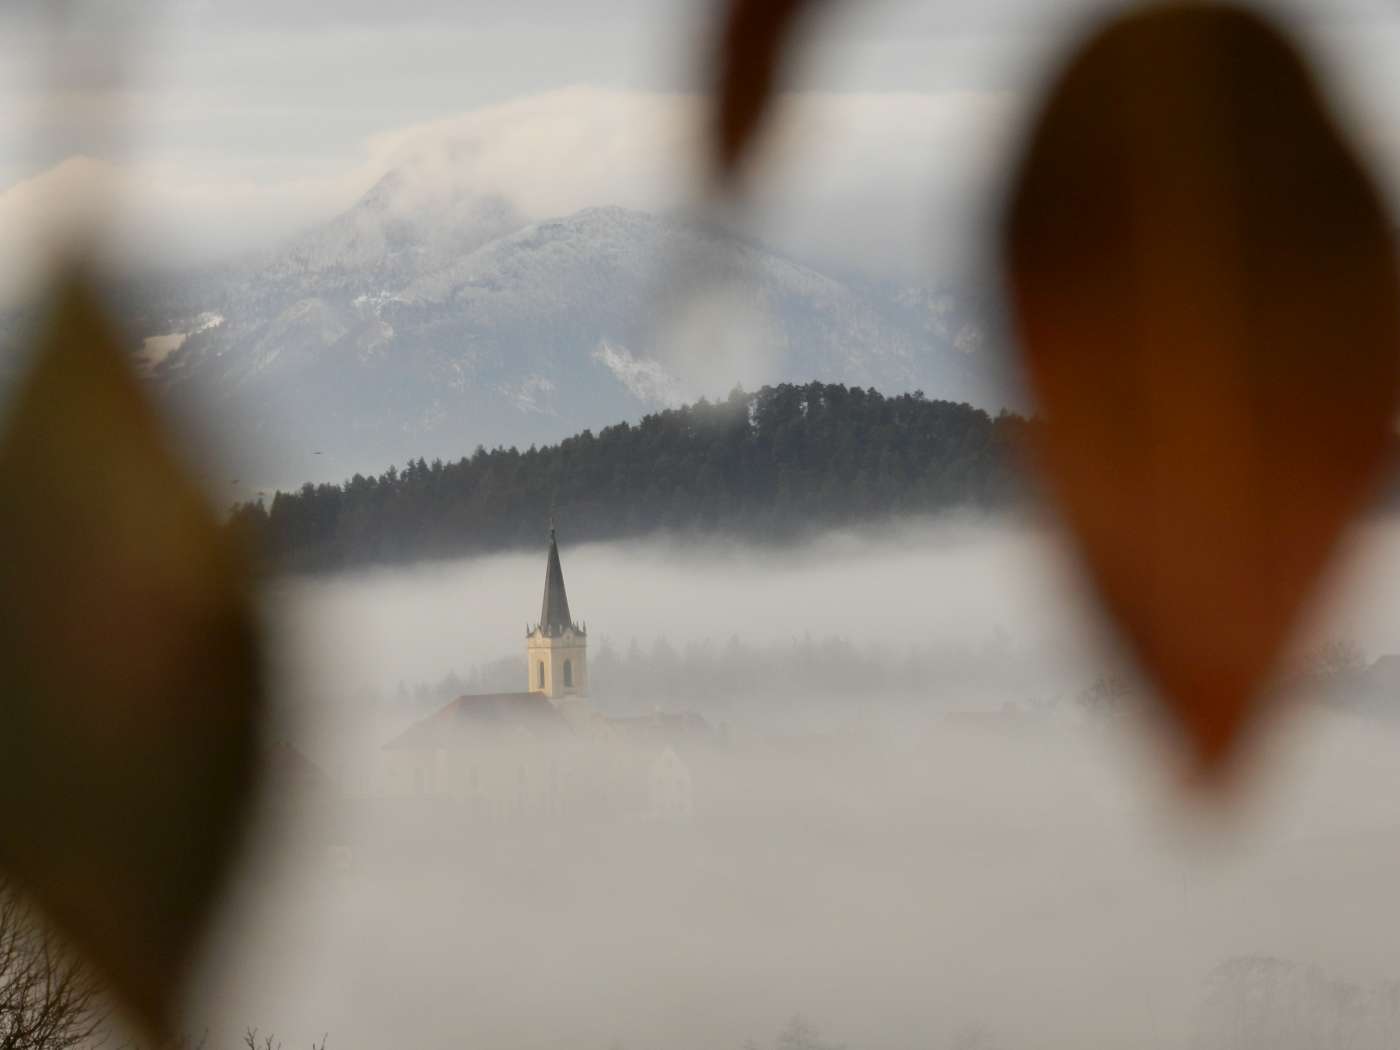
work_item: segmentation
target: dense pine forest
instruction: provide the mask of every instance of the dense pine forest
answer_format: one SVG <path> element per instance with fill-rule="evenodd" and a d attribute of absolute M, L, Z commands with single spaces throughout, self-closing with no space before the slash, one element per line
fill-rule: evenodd
<path fill-rule="evenodd" d="M 1000 510 L 1023 499 L 1023 484 L 1013 464 L 1013 448 L 1028 421 L 1014 415 L 992 416 L 968 405 L 926 399 L 921 392 L 893 397 L 855 387 L 816 383 L 774 386 L 648 415 L 637 424 L 622 423 L 541 448 L 478 450 L 455 463 L 414 461 L 376 477 L 355 476 L 343 485 L 321 484 L 233 508 L 233 525 L 249 532 L 279 570 L 312 571 L 463 555 L 538 544 L 553 515 L 572 542 L 629 537 L 659 530 L 732 534 L 763 540 L 785 539 L 809 530 L 964 507 Z"/>

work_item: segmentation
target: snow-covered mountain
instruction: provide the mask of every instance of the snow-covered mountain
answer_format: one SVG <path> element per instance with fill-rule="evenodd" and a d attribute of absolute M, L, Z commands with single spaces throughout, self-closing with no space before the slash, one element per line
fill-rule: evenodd
<path fill-rule="evenodd" d="M 843 381 L 895 392 L 907 390 L 994 407 L 1002 401 L 982 326 L 953 293 L 883 287 L 828 276 L 765 247 L 682 219 L 603 206 L 532 224 L 499 198 L 413 199 L 390 175 L 343 215 L 302 235 L 268 258 L 228 274 L 222 284 L 192 281 L 183 312 L 146 333 L 145 362 L 157 383 L 174 392 L 196 389 L 257 442 L 262 478 L 283 485 L 306 478 L 335 478 L 415 457 L 461 457 L 479 444 L 529 445 L 641 415 L 666 405 L 769 381 Z"/>

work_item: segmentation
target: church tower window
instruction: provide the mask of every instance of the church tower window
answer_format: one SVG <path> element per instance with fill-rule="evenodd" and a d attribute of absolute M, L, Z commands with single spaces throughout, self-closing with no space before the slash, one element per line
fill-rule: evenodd
<path fill-rule="evenodd" d="M 537 687 L 541 690 L 545 688 L 545 665 L 543 661 L 539 661 L 537 665 Z"/>
<path fill-rule="evenodd" d="M 573 679 L 572 660 L 566 659 L 563 664 L 563 678 L 565 688 L 573 688 Z"/>

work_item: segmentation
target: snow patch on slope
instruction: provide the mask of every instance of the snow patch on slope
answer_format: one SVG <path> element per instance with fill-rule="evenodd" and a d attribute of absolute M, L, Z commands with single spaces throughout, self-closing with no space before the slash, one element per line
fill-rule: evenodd
<path fill-rule="evenodd" d="M 657 361 L 636 357 L 623 346 L 616 345 L 605 339 L 601 341 L 591 357 L 603 365 L 633 396 L 647 404 L 662 407 L 676 407 L 684 403 L 685 399 L 680 381 L 672 375 Z"/>
<path fill-rule="evenodd" d="M 223 324 L 225 319 L 221 313 L 206 311 L 199 314 L 194 320 L 193 326 L 187 331 L 180 331 L 144 337 L 142 347 L 137 356 L 140 367 L 148 370 L 153 369 L 182 347 L 191 336 L 216 328 Z"/>
<path fill-rule="evenodd" d="M 531 374 L 516 383 L 510 384 L 503 384 L 498 388 L 521 413 L 536 413 L 549 416 L 558 415 L 554 405 L 555 383 L 547 377 Z"/>

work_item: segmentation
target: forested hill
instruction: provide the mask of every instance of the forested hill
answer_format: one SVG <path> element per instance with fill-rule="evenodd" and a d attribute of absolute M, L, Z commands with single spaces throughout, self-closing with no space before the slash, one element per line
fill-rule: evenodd
<path fill-rule="evenodd" d="M 719 532 L 772 540 L 815 529 L 963 507 L 1002 509 L 1022 498 L 1022 484 L 1013 463 L 1013 445 L 1028 422 L 1008 413 L 995 418 L 968 405 L 928 400 L 920 393 L 889 398 L 862 388 L 815 384 L 774 386 L 648 415 L 636 425 L 622 423 L 541 448 L 481 450 L 454 463 L 414 461 L 377 477 L 356 476 L 343 485 L 306 485 L 296 493 L 277 493 L 269 508 L 259 502 L 234 508 L 234 525 L 250 530 L 279 570 L 316 571 L 537 546 L 553 515 L 571 542 L 621 538 L 661 530 Z"/>

